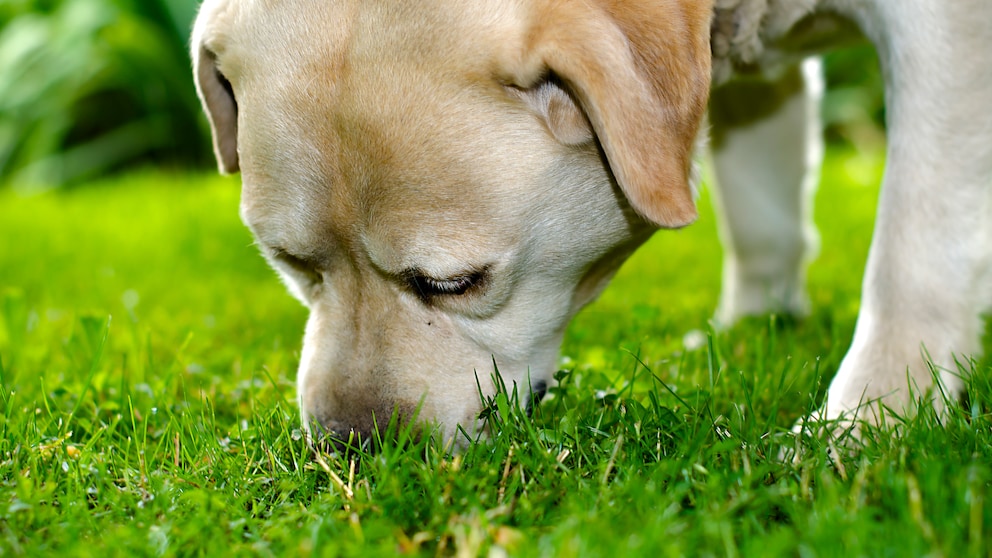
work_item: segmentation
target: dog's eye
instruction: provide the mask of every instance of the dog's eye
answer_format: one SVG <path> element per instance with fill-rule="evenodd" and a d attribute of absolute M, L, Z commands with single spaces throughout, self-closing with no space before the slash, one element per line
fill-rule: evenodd
<path fill-rule="evenodd" d="M 301 257 L 292 254 L 282 249 L 276 248 L 273 252 L 273 256 L 275 260 L 283 264 L 292 271 L 306 278 L 309 283 L 314 284 L 322 283 L 323 279 L 322 274 L 317 270 L 317 266 L 313 262 Z"/>
<path fill-rule="evenodd" d="M 411 289 L 425 301 L 440 296 L 457 296 L 465 294 L 482 283 L 485 276 L 485 271 L 476 271 L 444 279 L 439 279 L 431 277 L 418 270 L 410 270 L 404 274 L 407 282 Z"/>

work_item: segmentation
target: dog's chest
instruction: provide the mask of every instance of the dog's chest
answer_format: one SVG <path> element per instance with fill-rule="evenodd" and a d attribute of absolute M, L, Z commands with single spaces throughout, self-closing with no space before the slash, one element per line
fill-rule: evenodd
<path fill-rule="evenodd" d="M 737 74 L 775 74 L 784 65 L 793 63 L 800 58 L 858 38 L 861 34 L 854 23 L 837 13 L 823 8 L 824 0 L 716 0 L 712 28 L 713 76 L 715 85 L 722 84 Z"/>

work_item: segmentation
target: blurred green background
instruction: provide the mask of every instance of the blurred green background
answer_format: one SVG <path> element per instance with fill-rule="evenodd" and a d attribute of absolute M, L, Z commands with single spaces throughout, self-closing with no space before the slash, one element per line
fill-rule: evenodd
<path fill-rule="evenodd" d="M 139 165 L 204 166 L 210 161 L 208 134 L 192 84 L 187 44 L 198 0 L 0 0 L 0 183 L 23 185 L 69 185 Z"/>
<path fill-rule="evenodd" d="M 199 0 L 0 0 L 0 184 L 28 187 L 68 186 L 137 166 L 206 168 L 212 165 L 207 129 L 192 84 L 186 44 Z M 831 88 L 823 109 L 828 140 L 862 149 L 879 147 L 882 141 L 883 97 L 873 49 L 864 45 L 831 53 L 827 58 L 827 78 Z"/>

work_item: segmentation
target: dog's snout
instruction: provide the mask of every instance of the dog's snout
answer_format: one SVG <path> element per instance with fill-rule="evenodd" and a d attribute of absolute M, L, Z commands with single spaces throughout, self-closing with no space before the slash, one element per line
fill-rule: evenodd
<path fill-rule="evenodd" d="M 373 427 L 363 427 L 336 420 L 323 420 L 311 416 L 310 425 L 308 432 L 308 441 L 314 449 L 330 453 L 351 454 L 358 452 L 372 453 L 381 445 L 380 432 Z"/>
<path fill-rule="evenodd" d="M 375 449 L 374 439 L 372 430 L 363 429 L 351 427 L 339 422 L 332 421 L 324 428 L 323 437 L 323 441 L 329 450 L 342 453 L 358 451 L 371 451 Z"/>
<path fill-rule="evenodd" d="M 310 426 L 311 439 L 315 446 L 328 450 L 342 453 L 359 452 L 375 453 L 382 445 L 394 442 L 402 431 L 406 433 L 415 414 L 412 406 L 404 404 L 365 406 L 367 405 L 341 405 L 340 401 L 332 409 L 318 407 L 305 410 Z"/>

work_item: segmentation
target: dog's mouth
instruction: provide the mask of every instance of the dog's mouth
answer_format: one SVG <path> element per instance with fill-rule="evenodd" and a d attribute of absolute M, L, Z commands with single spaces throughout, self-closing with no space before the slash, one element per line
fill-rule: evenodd
<path fill-rule="evenodd" d="M 403 443 L 417 443 L 425 436 L 432 436 L 436 433 L 429 429 L 425 429 L 414 420 L 412 424 L 401 415 L 394 414 L 387 425 L 377 425 L 373 422 L 368 428 L 345 428 L 331 420 L 327 424 L 315 420 L 308 434 L 308 441 L 315 451 L 327 454 L 342 455 L 374 454 L 379 452 L 384 444 L 393 444 L 401 439 Z M 524 408 L 527 417 L 533 417 L 534 410 L 542 401 L 548 393 L 549 386 L 547 381 L 535 381 L 532 386 Z"/>
<path fill-rule="evenodd" d="M 548 389 L 547 381 L 537 381 L 532 387 L 531 393 L 526 405 L 525 411 L 528 417 L 532 417 L 534 408 L 541 402 L 547 393 Z"/>

